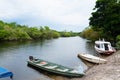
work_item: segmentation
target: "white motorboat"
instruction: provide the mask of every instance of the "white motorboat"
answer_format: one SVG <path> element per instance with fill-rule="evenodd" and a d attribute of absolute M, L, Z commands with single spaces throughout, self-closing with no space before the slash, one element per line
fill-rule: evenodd
<path fill-rule="evenodd" d="M 110 54 L 116 52 L 116 50 L 112 47 L 110 42 L 102 40 L 98 40 L 100 41 L 95 41 L 95 46 L 94 46 L 96 51 L 99 53 L 108 54 Z"/>

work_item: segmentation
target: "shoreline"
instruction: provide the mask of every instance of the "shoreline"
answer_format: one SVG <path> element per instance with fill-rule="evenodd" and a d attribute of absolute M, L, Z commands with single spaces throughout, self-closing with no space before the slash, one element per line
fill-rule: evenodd
<path fill-rule="evenodd" d="M 114 54 L 108 56 L 108 58 L 106 55 L 106 58 L 104 57 L 107 61 L 107 63 L 105 64 L 94 65 L 94 66 L 90 68 L 86 71 L 86 75 L 79 79 L 77 80 L 120 80 L 120 51 L 119 49 L 116 53 L 112 53 Z M 72 80 L 76 80 L 78 79 L 74 79 Z"/>
<path fill-rule="evenodd" d="M 90 65 L 92 64 L 85 61 L 85 64 L 86 62 L 89 68 L 85 71 L 85 76 L 84 76 L 81 78 L 71 78 L 63 77 L 59 76 L 55 77 L 52 79 L 50 80 L 120 80 L 120 50 L 116 51 L 118 52 L 111 54 L 113 55 L 109 55 L 105 57 L 101 57 L 107 60 L 107 63 L 103 64 L 94 64 Z"/>

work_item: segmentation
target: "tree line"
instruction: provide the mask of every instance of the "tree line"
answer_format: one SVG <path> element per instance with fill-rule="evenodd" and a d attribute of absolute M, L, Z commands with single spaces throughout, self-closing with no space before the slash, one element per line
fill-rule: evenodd
<path fill-rule="evenodd" d="M 51 29 L 47 26 L 40 26 L 39 28 L 37 27 L 31 27 L 24 25 L 20 25 L 15 22 L 8 23 L 4 22 L 1 20 L 0 23 L 0 40 L 5 41 L 11 41 L 15 40 L 19 41 L 28 40 L 34 40 L 41 39 L 39 40 L 48 39 L 63 37 L 66 37 L 75 36 L 79 34 L 74 32 L 70 31 L 72 32 L 62 31 L 61 32 L 54 30 Z"/>
<path fill-rule="evenodd" d="M 91 27 L 86 28 L 82 33 L 81 36 L 86 37 L 89 39 L 93 38 L 91 39 L 95 40 L 100 38 L 104 38 L 110 41 L 112 41 L 116 42 L 116 44 L 120 46 L 120 1 L 118 0 L 97 0 L 96 3 L 96 4 L 93 10 L 94 10 L 91 14 L 92 16 L 88 19 L 90 20 L 89 25 Z"/>

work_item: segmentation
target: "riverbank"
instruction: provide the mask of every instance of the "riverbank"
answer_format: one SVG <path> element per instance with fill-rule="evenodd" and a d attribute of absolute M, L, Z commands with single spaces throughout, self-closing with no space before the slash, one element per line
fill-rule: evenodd
<path fill-rule="evenodd" d="M 77 79 L 72 79 L 75 80 L 120 80 L 120 51 L 117 51 L 117 52 L 107 57 L 106 58 L 108 62 L 105 64 L 96 65 L 91 68 L 87 71 L 85 76 L 83 78 Z"/>
<path fill-rule="evenodd" d="M 84 77 L 80 78 L 68 78 L 70 79 L 66 78 L 61 78 L 59 77 L 55 79 L 55 78 L 52 80 L 120 80 L 120 51 L 117 51 L 117 52 L 105 58 L 105 57 L 103 58 L 107 59 L 108 62 L 105 64 L 103 64 L 95 65 L 86 71 L 86 75 Z"/>

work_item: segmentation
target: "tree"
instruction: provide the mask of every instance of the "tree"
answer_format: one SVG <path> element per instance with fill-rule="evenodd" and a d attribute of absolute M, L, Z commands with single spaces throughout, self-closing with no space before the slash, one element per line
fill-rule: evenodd
<path fill-rule="evenodd" d="M 39 39 L 41 37 L 41 33 L 38 29 L 37 27 L 30 27 L 32 28 L 28 28 L 28 32 L 27 32 L 29 36 L 33 39 Z"/>
<path fill-rule="evenodd" d="M 2 21 L 0 21 L 0 29 L 1 29 L 5 28 L 2 26 L 4 26 L 4 22 Z"/>
<path fill-rule="evenodd" d="M 80 36 L 89 40 L 95 41 L 95 40 L 100 38 L 99 33 L 99 32 L 94 31 L 91 27 L 87 27 L 80 35 Z"/>
<path fill-rule="evenodd" d="M 109 39 L 115 39 L 118 34 L 120 34 L 120 9 L 119 11 L 120 7 L 120 3 L 117 3 L 116 0 L 97 0 L 96 2 L 95 9 L 94 7 L 95 12 L 92 13 L 92 17 L 89 18 L 90 22 L 90 23 L 88 24 L 93 26 L 92 28 L 96 31 L 100 31 L 104 34 L 101 35 L 105 35 L 103 36 Z"/>

